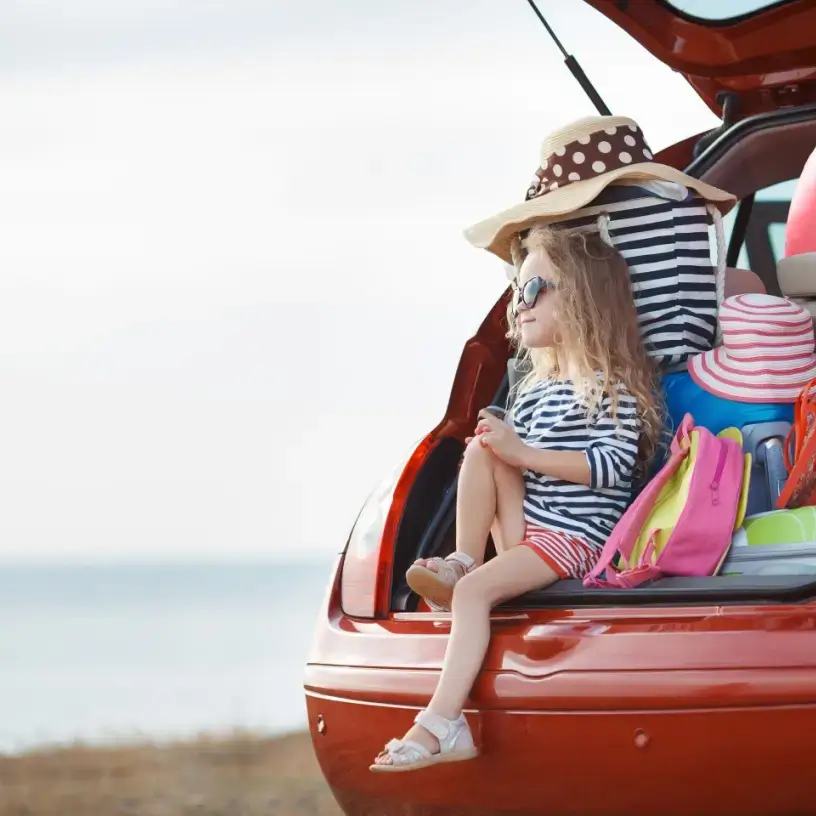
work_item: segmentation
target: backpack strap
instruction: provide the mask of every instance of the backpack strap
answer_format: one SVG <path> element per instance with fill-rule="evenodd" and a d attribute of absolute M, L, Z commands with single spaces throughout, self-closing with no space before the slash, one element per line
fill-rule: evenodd
<path fill-rule="evenodd" d="M 687 455 L 690 447 L 690 434 L 694 427 L 692 415 L 686 413 L 671 443 L 671 456 L 661 470 L 645 487 L 620 519 L 607 540 L 598 561 L 593 568 L 583 579 L 584 587 L 616 587 L 629 584 L 621 584 L 620 580 L 637 580 L 633 586 L 659 576 L 643 573 L 641 578 L 639 570 L 649 569 L 655 571 L 657 567 L 642 567 L 626 570 L 621 574 L 611 565 L 618 551 L 628 560 L 645 522 L 664 486 L 675 473 Z M 607 576 L 606 582 L 598 577 L 606 570 Z"/>
<path fill-rule="evenodd" d="M 673 455 L 687 452 L 690 446 L 690 435 L 695 426 L 693 418 L 690 413 L 686 413 L 672 440 L 670 447 L 670 453 Z"/>
<path fill-rule="evenodd" d="M 649 541 L 643 552 L 642 564 L 620 571 L 616 569 L 613 565 L 609 565 L 606 570 L 606 579 L 607 585 L 612 587 L 633 589 L 641 584 L 663 577 L 659 567 L 650 563 L 654 552 L 654 536 L 657 531 L 651 531 Z"/>
<path fill-rule="evenodd" d="M 607 580 L 604 585 L 610 588 L 617 588 L 632 589 L 642 584 L 662 577 L 662 573 L 659 567 L 647 564 L 618 572 L 614 567 L 609 567 L 606 572 Z"/>

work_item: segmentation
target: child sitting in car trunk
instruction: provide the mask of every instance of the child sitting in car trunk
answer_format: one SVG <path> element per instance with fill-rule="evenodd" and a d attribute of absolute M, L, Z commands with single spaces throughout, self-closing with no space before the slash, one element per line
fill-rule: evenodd
<path fill-rule="evenodd" d="M 435 609 L 451 609 L 453 621 L 442 673 L 431 701 L 402 739 L 392 739 L 370 767 L 374 772 L 406 771 L 474 757 L 477 752 L 463 710 L 488 648 L 492 606 L 568 577 L 580 578 L 593 567 L 613 527 L 631 501 L 634 480 L 645 472 L 665 431 L 658 370 L 713 346 L 723 282 L 708 262 L 706 215 L 709 206 L 729 209 L 734 197 L 654 161 L 637 124 L 623 117 L 590 117 L 560 130 L 543 142 L 541 165 L 523 203 L 470 229 L 470 241 L 515 264 L 514 327 L 533 364 L 531 374 L 521 385 L 510 415 L 503 422 L 483 410 L 460 471 L 457 504 L 456 551 L 445 558 L 421 559 L 408 570 L 408 584 Z M 492 532 L 498 555 L 484 564 L 487 537 Z M 598 201 L 612 183 L 618 184 L 618 200 Z"/>
<path fill-rule="evenodd" d="M 517 240 L 515 253 L 521 265 L 514 299 L 517 328 L 534 370 L 522 384 L 507 423 L 483 411 L 473 439 L 469 441 L 459 479 L 456 553 L 434 564 L 418 563 L 407 573 L 410 586 L 432 604 L 446 608 L 452 597 L 453 625 L 443 673 L 436 694 L 405 739 L 392 741 L 375 761 L 372 770 L 405 770 L 476 755 L 462 708 L 488 647 L 490 609 L 500 602 L 568 577 L 580 578 L 592 567 L 613 527 L 629 503 L 634 476 L 652 457 L 663 427 L 654 373 L 641 339 L 625 261 L 596 231 L 534 227 L 523 241 Z M 482 566 L 488 533 L 492 528 L 498 556 Z"/>

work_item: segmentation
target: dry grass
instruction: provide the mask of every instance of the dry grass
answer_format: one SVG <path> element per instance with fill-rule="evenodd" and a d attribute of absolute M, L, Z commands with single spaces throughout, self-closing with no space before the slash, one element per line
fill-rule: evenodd
<path fill-rule="evenodd" d="M 340 812 L 322 778 L 307 734 L 295 734 L 273 739 L 239 733 L 225 738 L 204 738 L 177 744 L 110 747 L 72 747 L 44 750 L 13 757 L 0 757 L 0 816 L 257 816 L 271 814 L 278 816 L 340 816 Z"/>

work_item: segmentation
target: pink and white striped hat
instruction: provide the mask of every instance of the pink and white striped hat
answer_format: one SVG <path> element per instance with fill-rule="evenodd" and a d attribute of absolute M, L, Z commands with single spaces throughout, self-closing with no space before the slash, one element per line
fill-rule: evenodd
<path fill-rule="evenodd" d="M 742 402 L 756 403 L 795 402 L 803 387 L 816 376 L 816 355 L 814 351 L 814 333 L 812 316 L 806 309 L 787 299 L 763 294 L 744 294 L 727 298 L 720 308 L 719 315 L 723 336 L 723 345 L 689 360 L 689 374 L 699 386 L 715 395 Z"/>

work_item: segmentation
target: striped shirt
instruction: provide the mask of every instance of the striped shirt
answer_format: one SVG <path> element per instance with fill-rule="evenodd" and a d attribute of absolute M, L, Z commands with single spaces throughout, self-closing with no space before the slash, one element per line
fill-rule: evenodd
<path fill-rule="evenodd" d="M 613 243 L 628 264 L 634 300 L 647 353 L 664 368 L 684 362 L 694 355 L 712 349 L 716 335 L 717 313 L 715 269 L 711 259 L 706 203 L 686 188 L 676 184 L 658 183 L 648 189 L 638 186 L 610 186 L 586 207 L 593 213 L 605 212 L 609 217 L 609 232 Z M 596 221 L 596 215 L 570 222 L 577 225 Z"/>
<path fill-rule="evenodd" d="M 590 486 L 577 484 L 528 470 L 523 471 L 525 486 L 524 515 L 527 522 L 584 539 L 601 548 L 632 498 L 632 480 L 642 425 L 636 409 L 636 400 L 618 385 L 617 423 L 611 418 L 611 397 L 604 398 L 596 415 L 590 419 L 584 399 L 575 392 L 571 381 L 546 379 L 518 396 L 507 419 L 525 444 L 541 449 L 585 451 L 590 471 Z"/>

